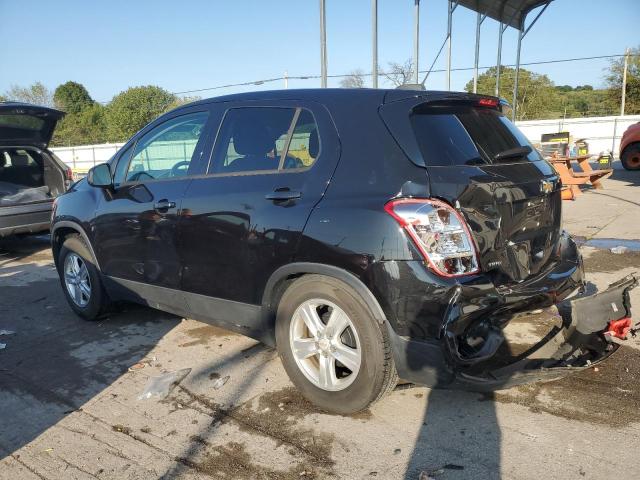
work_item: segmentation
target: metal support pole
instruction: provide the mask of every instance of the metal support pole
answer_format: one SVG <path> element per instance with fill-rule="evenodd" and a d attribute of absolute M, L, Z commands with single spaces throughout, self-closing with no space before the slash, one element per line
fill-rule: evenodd
<path fill-rule="evenodd" d="M 504 30 L 503 24 L 504 23 L 500 22 L 499 27 L 498 45 L 497 54 L 497 61 L 496 68 L 497 70 L 496 75 L 495 96 L 498 97 L 500 96 L 499 90 L 500 88 L 501 58 L 502 46 L 502 41 Z"/>
<path fill-rule="evenodd" d="M 517 102 L 518 86 L 520 63 L 521 45 L 524 34 L 524 30 L 518 30 L 518 39 L 517 48 L 516 63 L 514 83 L 513 93 L 512 114 L 512 121 L 516 121 L 517 107 Z"/>
<path fill-rule="evenodd" d="M 450 91 L 451 89 L 451 66 L 452 44 L 452 37 L 451 39 L 452 31 L 452 24 L 453 4 L 453 0 L 448 0 L 448 12 L 447 35 L 447 46 L 448 50 L 447 59 L 447 90 Z"/>
<path fill-rule="evenodd" d="M 419 66 L 418 68 L 419 62 L 419 18 L 420 0 L 414 0 L 414 41 L 413 64 L 413 70 L 414 83 L 418 85 Z"/>
<path fill-rule="evenodd" d="M 372 68 L 372 88 L 378 88 L 378 27 L 377 10 L 378 12 L 377 0 L 372 0 Z"/>
<path fill-rule="evenodd" d="M 482 23 L 486 17 L 486 15 L 482 15 L 479 11 L 477 14 L 476 33 L 475 53 L 474 70 L 474 76 L 473 93 L 477 93 L 478 73 L 479 58 L 480 42 L 480 32 Z"/>
<path fill-rule="evenodd" d="M 628 65 L 629 51 L 628 47 L 625 52 L 624 66 L 623 73 L 622 83 L 621 102 L 621 111 L 620 115 L 623 116 L 625 115 L 626 91 Z"/>
<path fill-rule="evenodd" d="M 288 89 L 288 71 L 285 71 L 284 74 L 284 88 L 287 89 Z"/>
<path fill-rule="evenodd" d="M 321 53 L 321 87 L 326 89 L 327 85 L 327 61 L 326 38 L 326 15 L 325 0 L 320 0 L 320 31 Z"/>

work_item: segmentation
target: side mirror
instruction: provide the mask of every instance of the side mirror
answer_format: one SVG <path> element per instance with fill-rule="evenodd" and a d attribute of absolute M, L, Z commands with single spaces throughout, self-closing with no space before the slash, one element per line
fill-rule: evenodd
<path fill-rule="evenodd" d="M 100 188 L 112 188 L 113 184 L 109 165 L 105 163 L 97 165 L 90 169 L 87 176 L 87 180 L 89 185 Z"/>

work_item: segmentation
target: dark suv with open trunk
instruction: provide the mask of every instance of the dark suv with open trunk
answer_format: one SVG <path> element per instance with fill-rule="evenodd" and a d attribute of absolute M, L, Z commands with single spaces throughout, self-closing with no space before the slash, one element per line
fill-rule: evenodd
<path fill-rule="evenodd" d="M 72 171 L 47 148 L 50 141 L 57 122 L 64 116 L 63 112 L 51 108 L 17 102 L 0 102 L 0 238 L 16 234 L 41 232 L 49 229 L 53 202 L 56 197 L 64 193 L 72 180 Z"/>
<path fill-rule="evenodd" d="M 496 98 L 458 93 L 402 90 L 338 90 L 324 89 L 240 94 L 195 102 L 162 116 L 135 135 L 108 164 L 99 165 L 57 201 L 52 222 L 52 247 L 65 294 L 72 308 L 82 317 L 95 320 L 117 300 L 127 300 L 215 324 L 276 346 L 290 378 L 307 397 L 324 409 L 344 413 L 361 410 L 403 381 L 443 387 L 485 390 L 536 380 L 553 379 L 601 360 L 617 348 L 616 339 L 625 335 L 631 322 L 628 290 L 636 285 L 635 277 L 625 278 L 598 295 L 562 301 L 584 286 L 581 258 L 575 243 L 561 228 L 561 185 L 553 169 L 501 112 L 502 106 Z M 514 315 L 559 303 L 564 322 L 524 353 L 510 354 L 502 331 Z"/>

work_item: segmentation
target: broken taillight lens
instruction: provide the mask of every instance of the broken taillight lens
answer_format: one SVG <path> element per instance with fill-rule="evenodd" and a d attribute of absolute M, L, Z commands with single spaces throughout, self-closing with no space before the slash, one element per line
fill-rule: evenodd
<path fill-rule="evenodd" d="M 410 236 L 422 254 L 425 260 L 434 272 L 443 276 L 459 276 L 473 274 L 479 272 L 478 261 L 475 246 L 466 223 L 460 214 L 449 205 L 439 200 L 427 199 L 398 199 L 391 201 L 385 205 L 385 211 L 393 217 Z"/>

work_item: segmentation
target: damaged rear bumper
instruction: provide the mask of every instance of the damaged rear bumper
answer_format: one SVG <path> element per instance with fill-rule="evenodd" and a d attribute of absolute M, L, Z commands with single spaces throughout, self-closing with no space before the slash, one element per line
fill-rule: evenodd
<path fill-rule="evenodd" d="M 501 330 L 492 326 L 485 335 L 484 343 L 481 348 L 471 354 L 460 347 L 460 335 L 445 330 L 440 338 L 429 341 L 415 340 L 399 336 L 389 326 L 389 332 L 394 352 L 394 357 L 400 377 L 410 382 L 434 387 L 457 388 L 481 391 L 489 391 L 532 382 L 553 380 L 594 365 L 610 356 L 619 346 L 611 322 L 632 317 L 629 293 L 638 283 L 636 275 L 630 275 L 610 285 L 606 290 L 593 295 L 579 297 L 556 304 L 563 323 L 555 327 L 540 341 L 516 356 L 504 355 L 505 340 Z"/>

